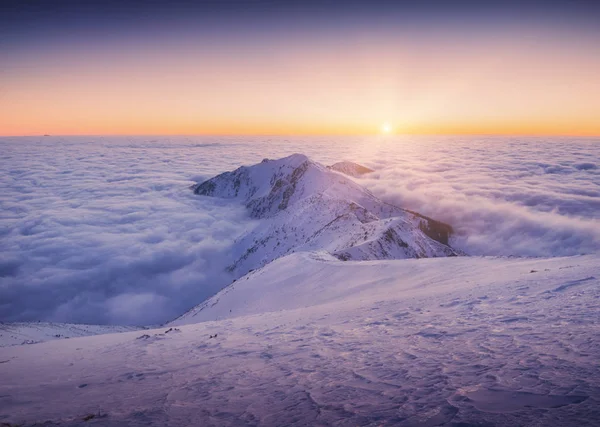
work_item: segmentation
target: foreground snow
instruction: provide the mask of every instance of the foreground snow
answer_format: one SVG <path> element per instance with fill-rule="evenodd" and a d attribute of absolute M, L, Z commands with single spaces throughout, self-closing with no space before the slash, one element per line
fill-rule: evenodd
<path fill-rule="evenodd" d="M 314 425 L 487 426 L 495 425 L 560 426 L 591 426 L 600 423 L 600 327 L 597 322 L 600 305 L 600 255 L 546 259 L 493 258 L 445 258 L 395 261 L 342 262 L 323 254 L 298 253 L 278 260 L 237 281 L 200 307 L 162 329 L 89 337 L 0 349 L 0 422 L 29 424 L 48 421 L 62 425 Z"/>

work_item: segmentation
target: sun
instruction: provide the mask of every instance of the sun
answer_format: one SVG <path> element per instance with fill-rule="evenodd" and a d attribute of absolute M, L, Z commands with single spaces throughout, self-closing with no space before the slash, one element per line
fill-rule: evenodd
<path fill-rule="evenodd" d="M 392 132 L 392 128 L 390 124 L 388 123 L 384 123 L 381 127 L 381 132 L 384 134 L 389 134 Z"/>

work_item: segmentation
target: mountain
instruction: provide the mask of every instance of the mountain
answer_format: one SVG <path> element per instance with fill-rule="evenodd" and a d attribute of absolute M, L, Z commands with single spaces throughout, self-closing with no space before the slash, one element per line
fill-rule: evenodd
<path fill-rule="evenodd" d="M 356 163 L 351 162 L 347 161 L 341 161 L 343 162 L 338 162 L 328 167 L 329 169 L 337 171 L 353 177 L 359 177 L 365 174 L 369 173 L 374 172 L 374 170 Z"/>
<path fill-rule="evenodd" d="M 411 211 L 384 202 L 344 174 L 351 169 L 345 167 L 329 168 L 311 160 L 300 153 L 276 160 L 264 159 L 261 163 L 251 166 L 243 166 L 231 172 L 226 172 L 193 187 L 195 193 L 199 195 L 235 199 L 244 204 L 252 217 L 260 220 L 257 226 L 236 241 L 236 259 L 228 268 L 239 277 L 254 269 L 259 268 L 284 255 L 299 251 L 315 251 L 324 250 L 340 260 L 368 260 L 439 257 L 465 255 L 449 245 L 452 232 L 451 226 Z M 362 169 L 361 165 L 344 162 L 336 165 L 355 165 L 352 169 Z"/>

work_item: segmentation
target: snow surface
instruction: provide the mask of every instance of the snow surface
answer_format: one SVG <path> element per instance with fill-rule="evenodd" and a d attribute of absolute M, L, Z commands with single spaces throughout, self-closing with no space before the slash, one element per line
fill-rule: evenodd
<path fill-rule="evenodd" d="M 0 422 L 30 424 L 49 421 L 44 425 L 160 426 L 285 425 L 512 426 L 597 426 L 600 422 L 600 323 L 600 255 L 559 258 L 491 258 L 467 257 L 348 262 L 342 262 L 322 252 L 293 254 L 279 259 L 233 283 L 202 306 L 164 328 L 0 348 Z"/>
<path fill-rule="evenodd" d="M 18 322 L 4 323 L 0 322 L 0 347 L 28 344 L 34 344 L 51 340 L 66 339 L 85 336 L 124 332 L 145 329 L 140 327 L 108 325 L 69 324 L 65 323 L 31 322 Z"/>

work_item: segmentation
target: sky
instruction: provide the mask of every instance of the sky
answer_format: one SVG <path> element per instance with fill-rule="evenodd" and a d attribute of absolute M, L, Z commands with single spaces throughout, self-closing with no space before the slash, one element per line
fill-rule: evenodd
<path fill-rule="evenodd" d="M 397 2 L 273 1 L 142 2 L 8 1 L 0 5 L 0 135 L 207 134 L 369 134 L 381 132 L 386 123 L 393 133 L 600 135 L 600 6 L 584 1 Z"/>

